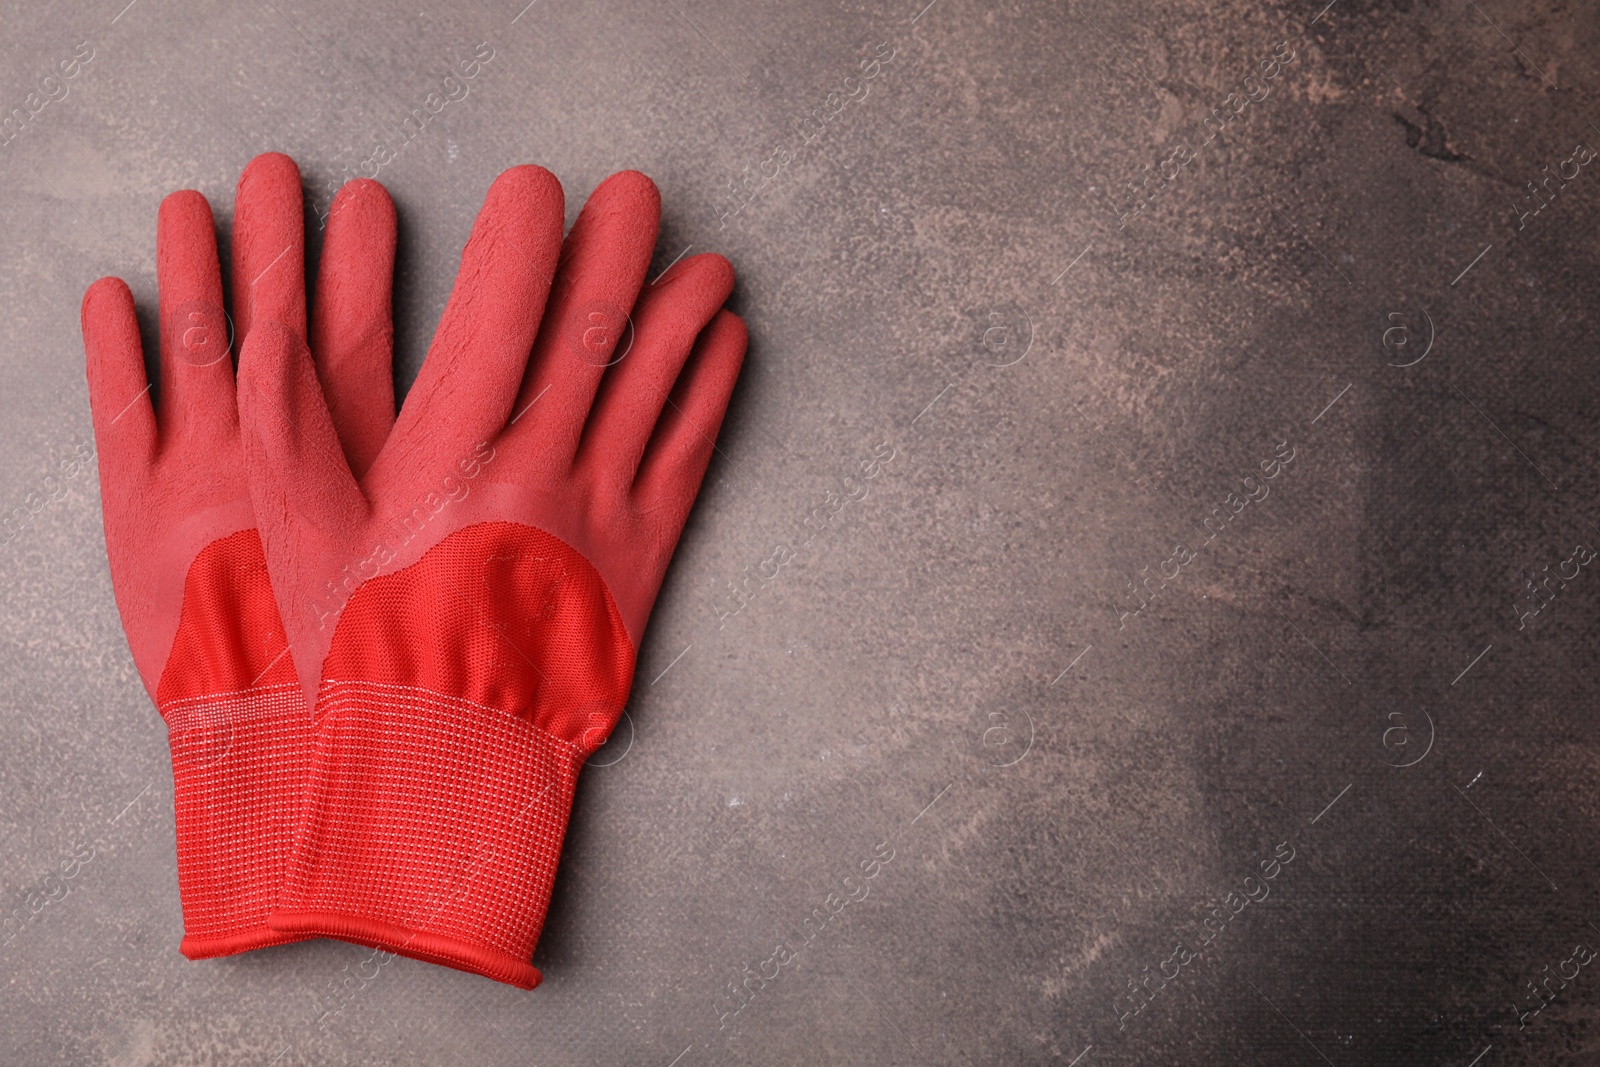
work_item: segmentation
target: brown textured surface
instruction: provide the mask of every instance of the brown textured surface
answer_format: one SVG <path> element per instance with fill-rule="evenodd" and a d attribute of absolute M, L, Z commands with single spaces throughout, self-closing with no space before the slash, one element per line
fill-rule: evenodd
<path fill-rule="evenodd" d="M 1520 630 L 1527 576 L 1595 541 L 1595 164 L 1520 228 L 1514 204 L 1596 130 L 1600 17 L 1585 5 L 1464 0 L 1308 3 L 744 5 L 708 0 L 455 7 L 124 2 L 13 7 L 0 34 L 0 108 L 16 107 L 82 41 L 95 57 L 0 150 L 4 224 L 0 612 L 0 885 L 11 920 L 0 934 L 0 1058 L 7 1063 L 621 1063 L 1538 1064 L 1594 1062 L 1600 971 L 1588 966 L 1519 1031 L 1533 981 L 1600 940 L 1593 648 L 1600 579 L 1584 570 Z M 124 275 L 149 316 L 158 199 L 184 185 L 210 196 L 226 234 L 238 172 L 254 153 L 278 148 L 301 162 L 312 206 L 482 41 L 494 58 L 380 173 L 399 206 L 398 331 L 402 380 L 414 377 L 484 188 L 513 162 L 550 166 L 577 204 L 611 170 L 639 167 L 659 182 L 666 211 L 656 270 L 687 248 L 731 257 L 752 348 L 716 462 L 646 637 L 629 716 L 583 780 L 531 993 L 347 945 L 315 941 L 202 964 L 181 959 L 167 744 L 120 635 L 104 562 L 76 313 L 84 286 L 105 272 Z M 1159 971 L 1197 919 L 1286 842 L 1295 858 L 1121 1030 L 1128 982 Z M 1164 160 L 1285 40 L 1296 57 L 1124 228 L 1125 182 Z M 1296 458 L 1206 544 L 1203 522 L 1283 441 Z M 1172 558 L 1177 541 L 1195 553 L 1145 610 L 1118 620 L 1129 577 Z M 784 145 L 792 157 L 741 211 L 728 186 Z M 858 95 L 807 141 L 790 127 L 836 92 Z M 777 970 L 740 1012 L 727 985 Z M 890 51 L 864 86 L 843 79 Z"/>

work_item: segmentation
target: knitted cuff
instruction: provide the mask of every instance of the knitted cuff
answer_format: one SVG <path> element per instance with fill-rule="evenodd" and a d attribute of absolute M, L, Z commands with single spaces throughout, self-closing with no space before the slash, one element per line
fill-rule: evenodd
<path fill-rule="evenodd" d="M 314 750 L 292 853 L 270 927 L 284 934 L 333 937 L 464 970 L 530 990 L 542 979 L 530 961 L 546 913 L 582 753 L 578 748 L 511 714 L 419 687 L 328 680 L 320 696 Z"/>
<path fill-rule="evenodd" d="M 302 691 L 292 683 L 169 702 L 161 710 L 168 727 L 174 774 L 177 862 L 185 931 L 179 950 L 190 959 L 212 958 L 302 938 L 269 928 L 266 919 L 276 900 L 290 846 L 310 749 L 311 732 Z"/>

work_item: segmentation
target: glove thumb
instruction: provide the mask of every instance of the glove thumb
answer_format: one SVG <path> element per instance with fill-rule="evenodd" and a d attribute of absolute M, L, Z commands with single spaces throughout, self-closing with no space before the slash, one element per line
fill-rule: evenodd
<path fill-rule="evenodd" d="M 368 503 L 347 462 L 305 342 L 297 332 L 277 322 L 265 321 L 254 324 L 242 347 L 238 373 L 241 434 L 254 510 L 273 586 L 301 681 L 313 703 L 327 638 L 318 634 L 329 617 L 336 618 L 342 603 L 330 603 L 326 590 L 319 590 L 314 572 L 302 565 L 306 560 L 355 558 L 355 540 L 369 513 Z"/>

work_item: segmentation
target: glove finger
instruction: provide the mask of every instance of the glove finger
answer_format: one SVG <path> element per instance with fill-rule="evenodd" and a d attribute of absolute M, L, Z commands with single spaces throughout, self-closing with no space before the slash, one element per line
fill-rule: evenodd
<path fill-rule="evenodd" d="M 661 416 L 661 412 L 702 332 L 718 313 L 734 287 L 734 271 L 722 255 L 703 254 L 676 265 L 668 275 L 644 291 L 634 312 L 635 338 L 630 352 L 607 371 L 583 434 L 578 463 L 600 479 L 631 487 L 641 459 Z"/>
<path fill-rule="evenodd" d="M 157 405 L 160 440 L 166 444 L 203 448 L 236 432 L 234 377 L 213 218 L 208 202 L 200 193 L 186 189 L 165 197 L 158 211 L 157 254 L 160 335 L 159 374 Z"/>
<path fill-rule="evenodd" d="M 259 320 L 245 341 L 240 362 L 240 419 L 249 486 L 273 589 L 309 708 L 315 705 L 325 645 L 316 643 L 315 634 L 330 613 L 336 618 L 343 605 L 332 598 L 336 587 L 315 569 L 319 559 L 356 558 L 351 537 L 369 517 L 365 499 L 347 463 L 318 382 L 311 355 L 300 335 L 283 324 Z"/>
<path fill-rule="evenodd" d="M 82 306 L 81 321 L 86 353 L 86 371 L 99 465 L 105 485 L 132 486 L 137 475 L 147 470 L 154 457 L 157 440 L 156 418 L 149 396 L 151 387 L 145 370 L 142 346 L 132 293 L 121 279 L 110 277 L 99 279 L 86 291 Z"/>
<path fill-rule="evenodd" d="M 347 460 L 359 480 L 380 451 L 394 423 L 392 288 L 397 226 L 394 204 L 382 184 L 366 179 L 354 179 L 339 189 L 329 212 L 312 316 L 312 345 L 319 380 Z"/>
<path fill-rule="evenodd" d="M 545 460 L 565 466 L 576 453 L 599 385 L 628 326 L 629 316 L 647 274 L 659 227 L 660 194 L 652 180 L 637 171 L 623 171 L 609 177 L 591 194 L 564 243 L 558 275 L 513 415 L 527 414 L 525 433 L 535 436 Z"/>
<path fill-rule="evenodd" d="M 673 541 L 666 546 L 669 553 L 694 501 L 715 446 L 715 441 L 744 359 L 748 337 L 744 321 L 730 311 L 721 311 L 700 337 L 684 371 L 680 374 L 644 455 L 633 489 L 645 512 L 659 512 L 664 526 L 674 531 Z"/>
<path fill-rule="evenodd" d="M 456 283 L 423 367 L 404 404 L 374 472 L 394 464 L 385 474 L 406 484 L 468 454 L 475 444 L 494 438 L 505 425 L 524 372 L 559 257 L 564 213 L 562 188 L 554 176 L 542 168 L 525 164 L 503 172 L 490 187 L 464 251 Z"/>
<path fill-rule="evenodd" d="M 282 153 L 265 153 L 254 158 L 242 172 L 237 189 L 233 230 L 233 301 L 238 339 L 246 338 L 257 321 L 276 321 L 306 336 L 306 304 L 304 266 L 304 212 L 300 173 L 294 161 Z"/>

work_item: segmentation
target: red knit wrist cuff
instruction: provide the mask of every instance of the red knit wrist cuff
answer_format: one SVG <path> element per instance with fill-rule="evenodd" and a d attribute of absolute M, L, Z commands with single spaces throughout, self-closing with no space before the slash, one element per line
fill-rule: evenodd
<path fill-rule="evenodd" d="M 189 960 L 200 960 L 228 956 L 280 944 L 285 944 L 308 939 L 314 935 L 282 932 L 272 929 L 263 922 L 259 927 L 220 936 L 202 937 L 186 934 L 180 943 L 179 950 Z"/>
<path fill-rule="evenodd" d="M 283 933 L 335 937 L 450 966 L 530 989 L 541 980 L 530 960 L 546 913 L 581 756 L 578 748 L 511 714 L 418 687 L 328 681 L 321 692 L 314 753 L 294 848 L 270 927 Z"/>
<path fill-rule="evenodd" d="M 190 959 L 210 958 L 300 939 L 270 929 L 267 924 L 290 848 L 310 746 L 310 727 L 300 686 L 290 683 L 167 702 L 161 710 L 168 727 L 173 766 L 177 862 L 185 931 L 179 950 Z"/>

